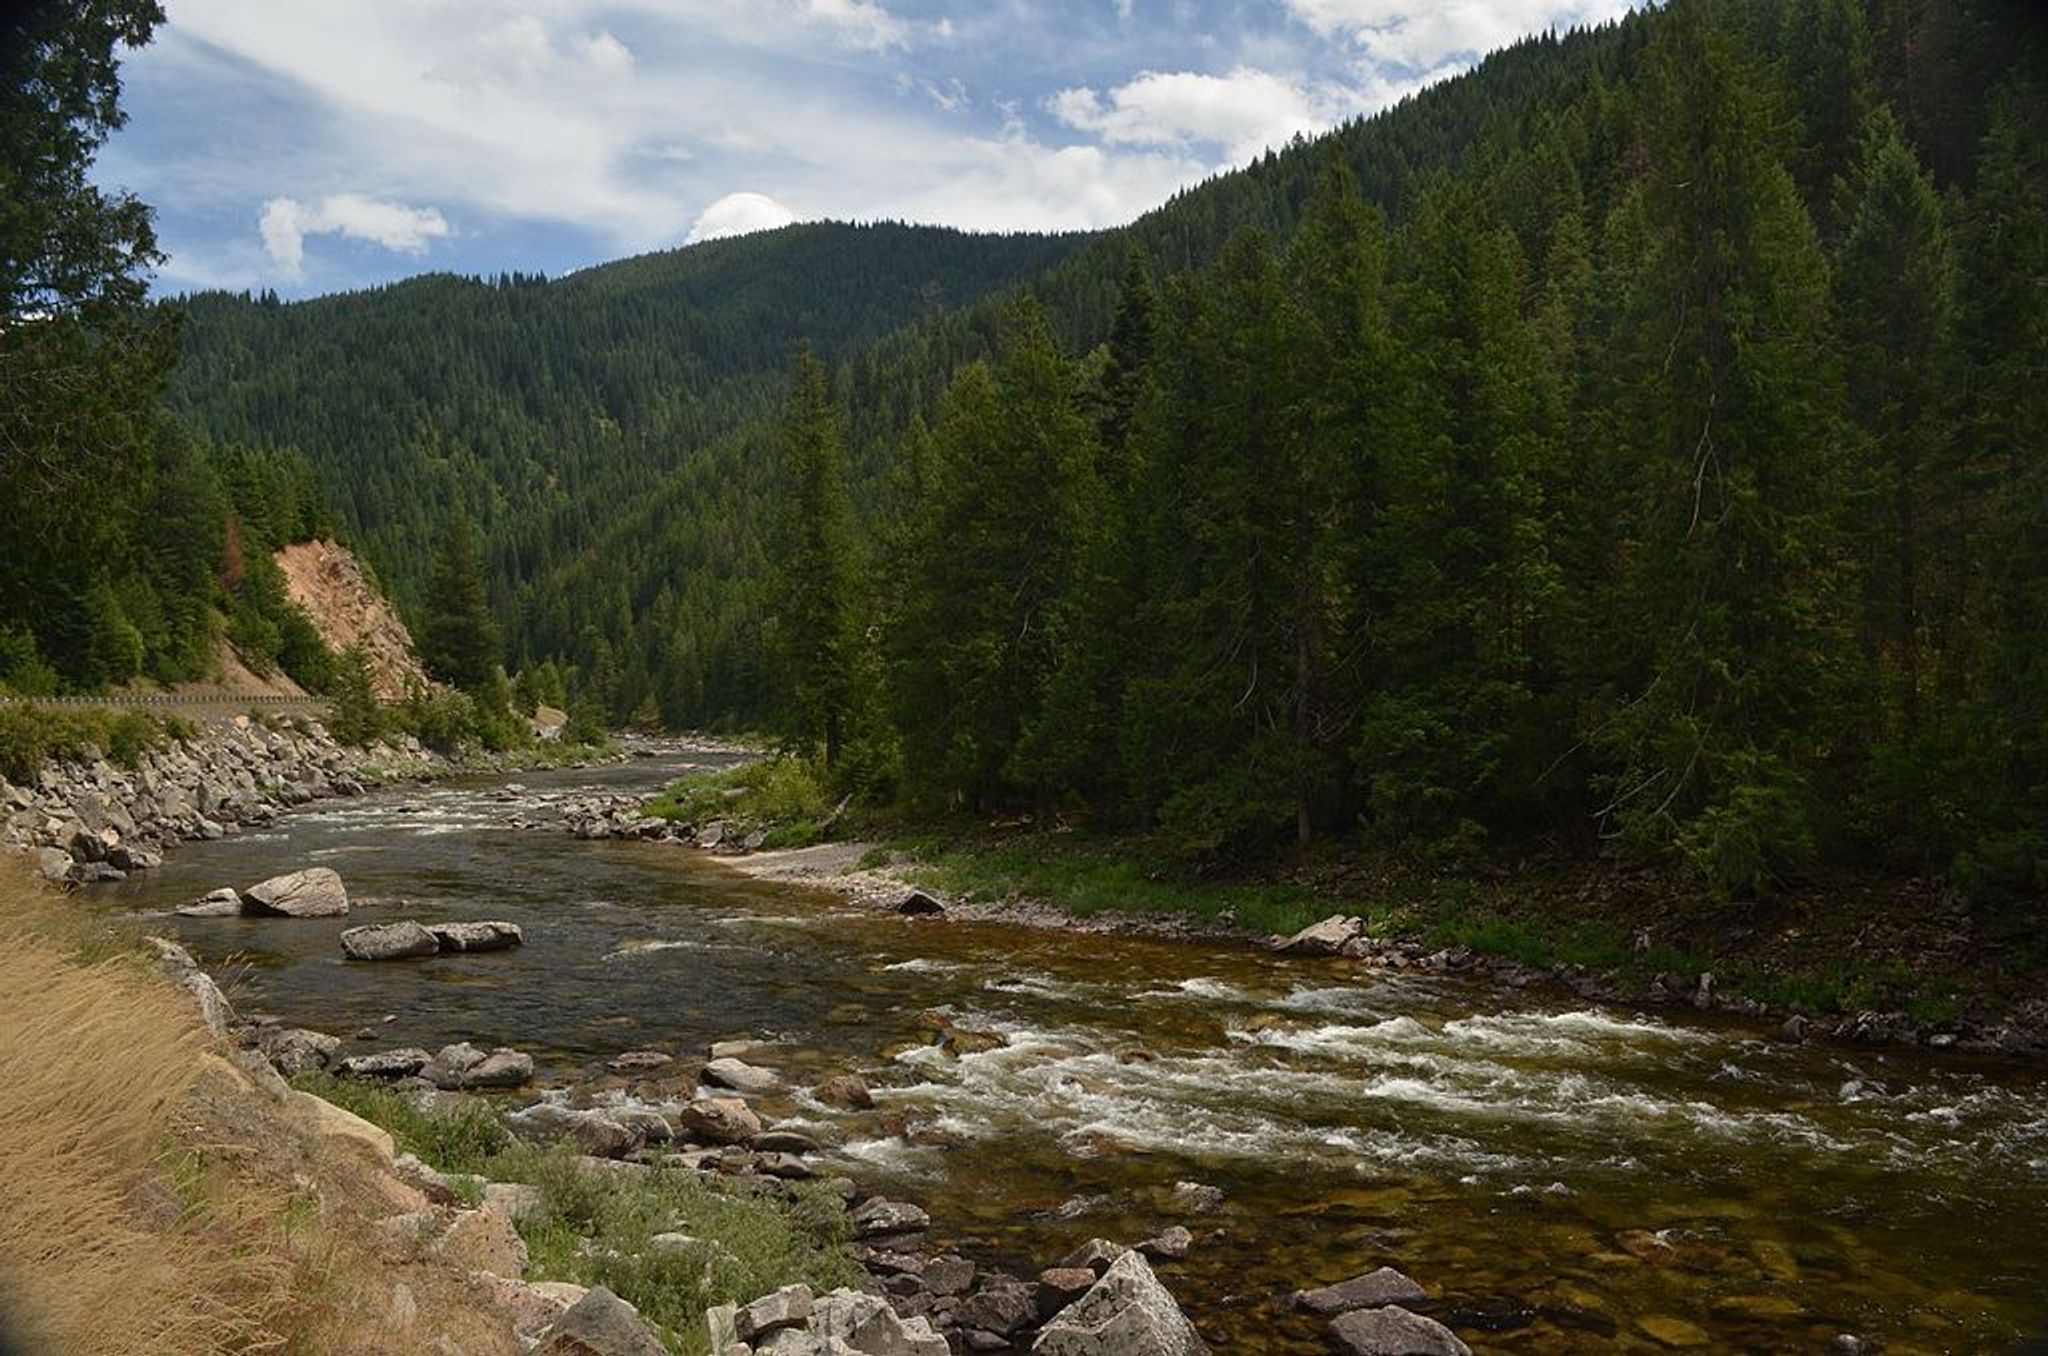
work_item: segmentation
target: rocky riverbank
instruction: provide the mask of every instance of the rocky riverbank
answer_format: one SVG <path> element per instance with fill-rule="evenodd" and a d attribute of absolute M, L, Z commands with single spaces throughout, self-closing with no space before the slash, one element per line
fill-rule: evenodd
<path fill-rule="evenodd" d="M 202 727 L 195 735 L 143 751 L 127 767 L 94 750 L 82 758 L 46 763 L 29 784 L 15 785 L 0 777 L 0 851 L 29 853 L 38 872 L 52 883 L 81 885 L 122 880 L 130 873 L 160 867 L 165 853 L 181 842 L 219 839 L 238 830 L 269 823 L 288 809 L 331 797 L 360 795 L 380 785 L 489 770 L 512 770 L 528 762 L 517 754 L 451 759 L 404 735 L 359 748 L 337 742 L 318 721 L 297 715 L 260 719 L 242 715 Z"/>
<path fill-rule="evenodd" d="M 474 1092 L 492 1090 L 501 1124 L 522 1142 L 570 1145 L 580 1175 L 613 1183 L 654 1182 L 657 1172 L 686 1172 L 716 1191 L 751 1198 L 786 1196 L 833 1209 L 864 1280 L 828 1290 L 795 1283 L 712 1307 L 704 1314 L 709 1350 L 722 1356 L 939 1356 L 975 1352 L 1043 1353 L 1047 1356 L 1195 1356 L 1210 1349 L 1153 1268 L 1202 1245 L 1194 1229 L 1221 1198 L 1216 1189 L 1185 1182 L 1174 1198 L 1184 1218 L 1131 1245 L 1099 1237 L 1029 1273 L 930 1245 L 933 1219 L 915 1203 L 868 1193 L 831 1156 L 830 1117 L 873 1110 L 873 1098 L 861 1076 L 844 1072 L 798 1087 L 776 1066 L 772 1042 L 724 1041 L 697 1055 L 651 1049 L 624 1052 L 555 1087 L 531 1087 L 535 1063 L 520 1052 L 453 1045 L 434 1053 L 404 1048 L 349 1053 L 350 1038 L 238 1015 L 216 985 L 177 943 L 154 939 L 165 974 L 193 994 L 210 1029 L 232 1045 L 232 1061 L 250 1081 L 321 1133 L 366 1145 L 403 1200 L 378 1226 L 394 1253 L 449 1262 L 467 1273 L 472 1290 L 499 1307 L 528 1351 L 586 1356 L 658 1356 L 663 1339 L 624 1298 L 600 1286 L 536 1280 L 522 1228 L 546 1216 L 545 1187 L 448 1170 L 400 1152 L 388 1132 L 282 1080 L 326 1077 L 403 1097 L 421 1118 L 477 1108 Z M 1452 1331 L 1426 1315 L 1431 1297 L 1405 1276 L 1385 1268 L 1340 1284 L 1302 1291 L 1283 1304 L 1326 1322 L 1334 1349 L 1360 1356 L 1468 1351 Z M 647 1249 L 718 1253 L 722 1240 L 673 1229 L 650 1236 Z"/>

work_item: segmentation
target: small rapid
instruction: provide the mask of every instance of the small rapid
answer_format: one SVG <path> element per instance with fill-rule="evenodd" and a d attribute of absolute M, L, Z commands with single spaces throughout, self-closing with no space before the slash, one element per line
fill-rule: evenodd
<path fill-rule="evenodd" d="M 658 759 L 593 771 L 531 774 L 518 794 L 483 780 L 321 804 L 255 833 L 181 851 L 162 869 L 91 897 L 178 936 L 235 988 L 242 1007 L 380 1045 L 507 1044 L 534 1052 L 547 1082 L 572 1081 L 627 1048 L 697 1054 L 712 1040 L 759 1037 L 796 1083 L 856 1070 L 875 1088 L 873 1111 L 837 1112 L 796 1093 L 783 1112 L 811 1129 L 848 1172 L 928 1205 L 943 1239 L 1021 1268 L 1097 1235 L 1134 1239 L 1185 1222 L 1197 1245 L 1161 1272 L 1207 1333 L 1241 1351 L 1320 1350 L 1315 1325 L 1283 1312 L 1286 1293 L 1391 1262 L 1443 1295 L 1440 1315 L 1482 1351 L 1646 1350 L 1671 1318 L 1699 1329 L 1714 1350 L 1821 1350 L 1835 1332 L 1861 1332 L 1899 1351 L 1997 1351 L 2048 1328 L 2048 1087 L 2037 1070 L 1894 1053 L 1793 1047 L 1740 1022 L 1683 1020 L 1441 976 L 1385 975 L 1346 961 L 1280 959 L 1248 948 L 880 916 L 829 894 L 747 880 L 674 845 L 583 841 L 513 824 L 564 798 L 654 787 L 677 769 Z M 345 964 L 334 939 L 344 922 L 177 918 L 166 911 L 206 891 L 315 863 L 347 877 L 359 917 L 511 918 L 529 937 L 519 951 L 386 965 Z M 1221 1189 L 1223 1203 L 1191 1213 L 1188 1182 Z"/>

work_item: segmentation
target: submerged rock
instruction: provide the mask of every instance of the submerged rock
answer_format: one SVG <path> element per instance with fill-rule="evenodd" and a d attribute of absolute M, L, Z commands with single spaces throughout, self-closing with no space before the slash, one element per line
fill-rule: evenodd
<path fill-rule="evenodd" d="M 1411 1302 L 1426 1299 L 1426 1292 L 1410 1278 L 1392 1267 L 1381 1267 L 1374 1271 L 1329 1286 L 1295 1292 L 1291 1301 L 1294 1308 L 1322 1316 L 1332 1317 L 1356 1310 Z"/>
<path fill-rule="evenodd" d="M 1328 1331 L 1334 1348 L 1345 1356 L 1471 1356 L 1470 1348 L 1444 1325 L 1396 1305 L 1356 1310 L 1334 1319 Z"/>
<path fill-rule="evenodd" d="M 747 1064 L 735 1058 L 714 1059 L 706 1064 L 700 1074 L 701 1081 L 744 1093 L 766 1092 L 780 1085 L 781 1078 L 771 1071 Z"/>
<path fill-rule="evenodd" d="M 178 907 L 174 912 L 180 916 L 198 918 L 222 917 L 239 915 L 243 910 L 241 895 L 231 887 L 223 887 L 210 892 L 194 903 Z"/>
<path fill-rule="evenodd" d="M 1083 1296 L 1066 1306 L 1042 1330 L 1030 1349 L 1041 1356 L 1203 1356 L 1207 1346 L 1141 1255 L 1126 1251 Z"/>
<path fill-rule="evenodd" d="M 316 867 L 273 877 L 248 888 L 242 894 L 245 911 L 256 914 L 307 918 L 341 916 L 350 912 L 344 883 L 338 873 L 328 868 Z"/>
<path fill-rule="evenodd" d="M 423 925 L 436 941 L 440 950 L 447 952 L 476 952 L 500 950 L 523 945 L 523 931 L 517 924 L 500 920 L 433 922 Z"/>
<path fill-rule="evenodd" d="M 821 1104 L 843 1110 L 868 1110 L 873 1108 L 874 1102 L 870 1091 L 863 1079 L 853 1075 L 839 1075 L 828 1079 L 812 1089 L 812 1096 Z"/>
<path fill-rule="evenodd" d="M 416 922 L 408 921 L 360 926 L 343 930 L 340 935 L 341 947 L 348 959 L 362 961 L 386 961 L 437 955 L 440 948 L 434 936 Z"/>
<path fill-rule="evenodd" d="M 921 1208 L 911 1203 L 894 1201 L 875 1196 L 861 1205 L 850 1216 L 855 1238 L 866 1239 L 922 1231 L 930 1226 L 930 1216 Z"/>

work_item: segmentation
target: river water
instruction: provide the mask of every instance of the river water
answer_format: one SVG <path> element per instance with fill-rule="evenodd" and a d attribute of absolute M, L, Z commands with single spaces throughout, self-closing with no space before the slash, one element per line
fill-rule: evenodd
<path fill-rule="evenodd" d="M 1443 1298 L 1436 1312 L 1479 1351 L 1761 1350 L 1818 1351 L 1844 1331 L 1882 1340 L 1890 1352 L 2001 1352 L 2048 1330 L 2048 1082 L 2039 1071 L 1902 1054 L 1790 1048 L 1749 1026 L 1591 1007 L 1563 995 L 1494 989 L 1460 979 L 1379 976 L 1351 961 L 1281 960 L 1247 948 L 878 916 L 824 892 L 748 880 L 675 845 L 577 841 L 556 832 L 514 829 L 498 783 L 477 780 L 311 806 L 264 830 L 180 850 L 163 869 L 90 896 L 109 911 L 153 914 L 211 889 L 317 863 L 342 872 L 358 909 L 350 920 L 150 919 L 230 982 L 240 1007 L 338 1033 L 375 1029 L 355 1050 L 467 1040 L 533 1051 L 548 1082 L 636 1047 L 696 1055 L 711 1040 L 761 1036 L 781 1043 L 755 1058 L 805 1083 L 830 1072 L 861 1071 L 877 1089 L 875 1112 L 835 1114 L 797 1097 L 768 1107 L 810 1124 L 856 1177 L 930 1208 L 936 1240 L 1023 1271 L 1097 1234 L 1132 1241 L 1179 1221 L 1197 1235 L 1188 1257 L 1159 1269 L 1206 1334 L 1228 1351 L 1321 1351 L 1317 1325 L 1282 1313 L 1287 1292 L 1391 1263 Z M 513 919 L 529 941 L 514 952 L 379 965 L 344 964 L 335 936 L 347 924 L 392 917 Z M 669 756 L 609 768 L 525 775 L 523 801 L 657 786 L 684 765 Z M 958 1057 L 935 1046 L 932 1013 L 1006 1043 Z M 1221 1188 L 1221 1207 L 1191 1215 L 1185 1182 Z"/>

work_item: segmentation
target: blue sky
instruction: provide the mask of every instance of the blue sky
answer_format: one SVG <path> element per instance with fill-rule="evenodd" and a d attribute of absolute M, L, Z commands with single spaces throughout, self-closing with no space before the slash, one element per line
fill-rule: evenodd
<path fill-rule="evenodd" d="M 621 256 L 803 218 L 902 219 L 987 230 L 1095 228 L 1124 223 L 1188 185 L 1287 139 L 1378 108 L 1523 34 L 1614 17 L 1630 0 L 1220 0 L 631 0 L 169 0 L 169 21 L 123 71 L 130 123 L 104 150 L 95 176 L 152 202 L 167 253 L 159 290 L 272 287 L 290 297 L 370 285 L 428 270 L 559 272 Z"/>

